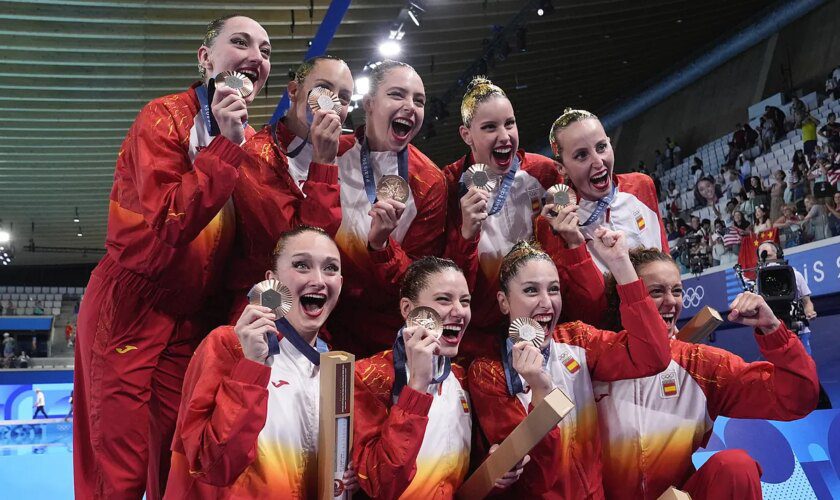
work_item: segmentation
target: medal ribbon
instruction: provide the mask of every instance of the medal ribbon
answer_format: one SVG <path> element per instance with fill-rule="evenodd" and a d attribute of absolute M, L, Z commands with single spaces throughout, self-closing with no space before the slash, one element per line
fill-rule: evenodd
<path fill-rule="evenodd" d="M 520 162 L 518 156 L 514 155 L 514 163 L 510 170 L 508 171 L 503 180 L 500 188 L 488 213 L 488 216 L 498 213 L 503 207 L 513 182 L 515 175 L 519 168 Z"/>
<path fill-rule="evenodd" d="M 610 194 L 607 196 L 598 200 L 597 205 L 595 209 L 589 217 L 584 223 L 580 224 L 580 226 L 586 226 L 596 221 L 601 215 L 611 204 L 615 196 L 617 189 L 614 183 Z"/>
<path fill-rule="evenodd" d="M 308 143 L 308 137 L 301 142 L 295 149 L 289 152 L 286 147 L 282 147 L 280 142 L 277 136 L 277 127 L 279 127 L 280 120 L 274 124 L 269 126 L 274 144 L 279 150 L 285 154 L 287 158 L 295 158 L 303 149 Z"/>
<path fill-rule="evenodd" d="M 316 336 L 316 344 L 314 348 L 304 339 L 300 335 L 285 317 L 274 321 L 279 332 L 302 354 L 316 366 L 320 365 L 320 353 L 329 351 L 327 344 Z M 279 338 L 275 335 L 268 335 L 269 356 L 279 354 Z"/>
<path fill-rule="evenodd" d="M 376 201 L 376 184 L 373 175 L 373 171 L 370 158 L 370 151 L 365 137 L 361 142 L 360 160 L 364 183 L 367 196 L 372 206 Z M 398 175 L 408 183 L 408 152 L 407 147 L 397 153 L 398 165 Z"/>
<path fill-rule="evenodd" d="M 207 130 L 211 137 L 219 134 L 218 126 L 215 122 L 215 119 L 212 114 L 209 103 L 208 86 L 204 85 L 199 85 L 195 90 L 200 106 L 200 113 L 204 121 Z"/>
<path fill-rule="evenodd" d="M 508 393 L 512 396 L 525 392 L 518 372 L 512 367 L 512 352 L 513 344 L 509 336 L 501 346 L 502 361 Z M 543 368 L 546 366 L 550 355 L 550 345 L 545 349 L 541 350 L 544 359 Z"/>
<path fill-rule="evenodd" d="M 405 342 L 403 336 L 403 327 L 399 331 L 393 347 L 393 360 L 395 379 L 392 391 L 392 397 L 398 398 L 403 388 L 407 383 L 407 378 L 406 367 L 407 357 L 405 349 Z M 443 373 L 438 377 L 432 380 L 431 384 L 438 384 L 442 382 L 449 376 L 451 369 L 451 361 L 449 357 L 444 357 Z"/>

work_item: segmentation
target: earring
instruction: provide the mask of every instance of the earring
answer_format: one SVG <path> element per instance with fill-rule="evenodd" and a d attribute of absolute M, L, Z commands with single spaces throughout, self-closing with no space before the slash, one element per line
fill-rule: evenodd
<path fill-rule="evenodd" d="M 198 63 L 198 70 L 200 77 L 201 75 L 202 80 L 206 78 L 206 68 L 200 63 Z"/>

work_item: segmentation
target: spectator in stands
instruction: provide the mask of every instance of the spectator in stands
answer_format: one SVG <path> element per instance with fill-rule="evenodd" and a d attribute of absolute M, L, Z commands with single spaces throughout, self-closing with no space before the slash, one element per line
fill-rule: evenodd
<path fill-rule="evenodd" d="M 724 186 L 722 190 L 725 198 L 734 198 L 736 194 L 740 192 L 743 188 L 739 175 L 734 169 L 727 169 L 724 173 Z"/>
<path fill-rule="evenodd" d="M 745 191 L 736 194 L 736 211 L 742 212 L 747 218 L 751 218 L 754 213 L 755 207 L 755 203 L 753 198 L 749 197 Z"/>
<path fill-rule="evenodd" d="M 790 202 L 796 204 L 801 203 L 808 191 L 809 184 L 805 165 L 793 165 L 788 181 Z"/>
<path fill-rule="evenodd" d="M 817 145 L 817 126 L 819 123 L 814 117 L 809 114 L 801 123 L 801 134 L 803 142 L 803 150 L 806 156 L 813 161 L 815 149 Z"/>
<path fill-rule="evenodd" d="M 34 305 L 33 312 L 34 315 L 43 315 L 45 314 L 43 302 L 40 300 L 36 300 Z"/>
<path fill-rule="evenodd" d="M 766 205 L 757 205 L 755 208 L 753 228 L 753 233 L 758 234 L 764 231 L 771 229 L 772 224 L 769 218 L 769 212 Z"/>
<path fill-rule="evenodd" d="M 668 137 L 666 137 L 665 142 L 665 146 L 663 164 L 666 169 L 671 169 L 676 163 L 674 162 L 673 149 L 671 145 L 671 139 Z"/>
<path fill-rule="evenodd" d="M 3 335 L 3 340 L 2 344 L 3 348 L 3 365 L 5 368 L 9 368 L 12 366 L 15 354 L 16 342 L 14 338 L 6 331 Z"/>
<path fill-rule="evenodd" d="M 17 360 L 17 367 L 20 368 L 29 368 L 30 358 L 25 350 L 21 350 L 21 352 Z"/>
<path fill-rule="evenodd" d="M 787 129 L 791 130 L 800 127 L 803 121 L 809 115 L 807 107 L 803 101 L 797 97 L 793 97 L 790 107 L 790 116 L 787 123 L 788 123 Z"/>
<path fill-rule="evenodd" d="M 824 239 L 829 236 L 828 231 L 826 213 L 825 207 L 817 201 L 814 195 L 809 194 L 805 196 L 804 203 L 806 214 L 801 221 L 804 238 L 803 243 Z"/>
<path fill-rule="evenodd" d="M 840 86 L 837 81 L 832 74 L 829 74 L 825 82 L 825 91 L 830 99 L 836 99 L 840 98 Z"/>
<path fill-rule="evenodd" d="M 694 190 L 695 208 L 712 207 L 717 211 L 717 204 L 722 195 L 721 188 L 717 185 L 712 177 L 702 177 L 696 182 Z"/>
<path fill-rule="evenodd" d="M 693 163 L 691 168 L 691 172 L 695 182 L 700 179 L 703 175 L 703 162 L 700 158 L 695 156 L 693 159 Z"/>
<path fill-rule="evenodd" d="M 832 236 L 840 236 L 840 191 L 834 193 L 833 200 L 826 204 L 826 208 L 828 212 L 828 223 L 829 231 Z"/>
<path fill-rule="evenodd" d="M 735 148 L 739 153 L 747 148 L 746 141 L 746 133 L 741 123 L 736 123 L 734 131 L 731 140 L 729 143 L 730 148 Z"/>
<path fill-rule="evenodd" d="M 836 123 L 836 114 L 832 112 L 828 114 L 826 124 L 819 129 L 819 134 L 827 139 L 829 143 L 835 151 L 840 150 L 840 123 Z"/>
<path fill-rule="evenodd" d="M 6 315 L 11 316 L 15 315 L 16 314 L 16 310 L 15 305 L 11 302 L 13 301 L 9 300 L 6 305 Z"/>
<path fill-rule="evenodd" d="M 678 230 L 677 226 L 674 221 L 669 219 L 665 223 L 667 235 L 669 242 L 675 241 L 681 236 Z"/>
<path fill-rule="evenodd" d="M 725 210 L 723 214 L 722 213 L 722 218 L 723 222 L 727 225 L 731 223 L 732 216 L 736 208 L 736 202 L 734 198 L 730 198 L 727 202 L 725 206 Z"/>
<path fill-rule="evenodd" d="M 71 341 L 74 328 L 71 322 L 68 321 L 65 327 L 65 339 L 68 346 L 72 346 Z"/>
<path fill-rule="evenodd" d="M 654 167 L 657 172 L 666 170 L 664 162 L 665 162 L 664 157 L 659 149 L 655 149 Z"/>
<path fill-rule="evenodd" d="M 781 216 L 773 222 L 773 227 L 779 228 L 780 238 L 783 242 L 784 248 L 795 246 L 801 243 L 801 226 L 802 218 L 795 212 L 795 205 L 786 203 L 783 207 Z"/>
<path fill-rule="evenodd" d="M 727 230 L 723 221 L 718 218 L 715 222 L 715 228 L 711 236 L 712 254 L 712 266 L 727 265 L 737 262 L 737 253 L 732 253 L 725 244 L 724 237 L 726 236 Z"/>
<path fill-rule="evenodd" d="M 761 153 L 767 153 L 775 140 L 776 132 L 774 121 L 765 115 L 760 118 L 760 123 L 759 127 L 761 136 Z"/>
<path fill-rule="evenodd" d="M 40 389 L 35 389 L 36 394 L 36 398 L 33 406 L 35 409 L 32 419 L 36 419 L 39 413 L 43 414 L 44 418 L 49 418 L 45 410 L 45 397 L 43 393 Z"/>
<path fill-rule="evenodd" d="M 785 180 L 787 176 L 785 172 L 780 169 L 773 173 L 774 182 L 771 186 L 770 191 L 770 209 L 769 218 L 772 220 L 776 220 L 781 214 L 781 209 L 785 202 L 784 198 L 785 192 L 787 186 Z M 758 179 L 756 176 L 754 179 Z"/>
<path fill-rule="evenodd" d="M 682 157 L 682 152 L 681 148 L 676 141 L 669 138 L 665 139 L 668 141 L 669 147 L 672 153 L 672 158 L 674 165 L 678 165 L 681 161 Z"/>
<path fill-rule="evenodd" d="M 765 106 L 765 116 L 772 121 L 776 135 L 773 142 L 774 142 L 783 136 L 785 132 L 785 113 L 779 108 L 775 106 Z"/>
<path fill-rule="evenodd" d="M 755 146 L 757 141 L 759 138 L 759 134 L 756 130 L 751 127 L 749 123 L 744 123 L 743 128 L 745 135 L 745 145 L 747 150 Z"/>
<path fill-rule="evenodd" d="M 706 235 L 703 231 L 701 224 L 701 219 L 697 216 L 691 215 L 690 222 L 687 234 L 701 235 L 705 239 Z"/>
<path fill-rule="evenodd" d="M 666 203 L 667 207 L 671 214 L 677 214 L 680 210 L 680 206 L 679 199 L 681 194 L 679 189 L 676 185 L 675 181 L 671 180 L 668 184 L 668 191 L 666 195 Z"/>
<path fill-rule="evenodd" d="M 831 164 L 827 155 L 822 155 L 815 161 L 808 174 L 808 178 L 811 182 L 811 193 L 817 198 L 823 200 L 830 199 L 833 195 L 835 190 L 829 181 L 829 172 L 831 169 Z"/>
<path fill-rule="evenodd" d="M 749 221 L 746 217 L 743 211 L 739 210 L 734 210 L 732 220 L 732 225 L 737 228 L 738 232 L 740 236 L 746 236 L 749 230 L 751 225 Z"/>

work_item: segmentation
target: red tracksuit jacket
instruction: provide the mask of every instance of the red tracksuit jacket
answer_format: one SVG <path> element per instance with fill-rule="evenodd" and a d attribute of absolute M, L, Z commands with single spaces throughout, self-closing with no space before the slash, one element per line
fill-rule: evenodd
<path fill-rule="evenodd" d="M 329 319 L 328 326 L 334 346 L 338 349 L 354 352 L 358 356 L 368 356 L 394 345 L 395 332 L 404 324 L 398 308 L 399 282 L 413 259 L 427 255 L 442 256 L 445 245 L 446 183 L 442 173 L 433 162 L 412 145 L 408 146 L 408 181 L 411 193 L 405 209 L 385 248 L 375 251 L 368 248 L 367 241 L 371 218 L 368 214 L 371 206 L 365 191 L 360 160 L 360 129 L 357 133 L 357 142 L 339 158 L 339 177 L 342 219 L 335 239 L 341 252 L 344 281 L 341 297 L 335 310 Z M 374 179 L 378 180 L 383 175 L 398 175 L 397 154 L 392 152 L 370 152 Z"/>
<path fill-rule="evenodd" d="M 472 306 L 473 314 L 469 329 L 462 342 L 459 353 L 469 359 L 479 356 L 493 356 L 498 350 L 497 342 L 507 322 L 499 309 L 496 295 L 499 289 L 499 272 L 502 260 L 517 241 L 536 239 L 542 246 L 555 249 L 553 259 L 562 253 L 561 283 L 564 300 L 563 315 L 564 320 L 580 319 L 592 322 L 602 312 L 591 307 L 603 293 L 603 277 L 584 249 L 565 250 L 552 241 L 558 238 L 545 223 L 546 230 L 535 233 L 546 190 L 563 180 L 555 163 L 547 157 L 518 150 L 520 165 L 502 210 L 485 220 L 479 233 L 471 240 L 465 240 L 461 235 L 462 216 L 460 206 L 462 191 L 460 178 L 473 162 L 470 154 L 444 168 L 448 186 L 447 240 L 446 257 L 453 259 L 465 272 L 472 292 Z"/>
<path fill-rule="evenodd" d="M 226 259 L 233 241 L 234 221 L 230 201 L 237 179 L 242 150 L 223 136 L 216 136 L 209 145 L 191 157 L 191 134 L 200 104 L 194 90 L 198 83 L 187 91 L 155 99 L 143 108 L 128 133 L 119 154 L 111 196 L 106 241 L 107 254 L 100 266 L 107 267 L 112 275 L 122 268 L 141 276 L 141 282 L 134 285 L 161 310 L 175 314 L 189 314 L 197 311 L 207 296 L 216 292 L 221 281 L 221 267 Z M 251 137 L 255 132 L 248 126 L 245 137 Z"/>
<path fill-rule="evenodd" d="M 370 497 L 387 499 L 400 498 L 436 499 L 452 497 L 465 478 L 469 466 L 472 434 L 472 419 L 464 369 L 453 362 L 450 375 L 442 382 L 429 387 L 433 393 L 419 392 L 407 386 L 402 388 L 398 401 L 393 401 L 394 372 L 392 351 L 386 351 L 357 362 L 355 369 L 355 409 L 353 459 L 362 488 Z"/>
<path fill-rule="evenodd" d="M 543 498 L 603 498 L 601 445 L 592 385 L 593 380 L 613 380 L 650 375 L 661 371 L 669 362 L 666 328 L 642 281 L 638 281 L 619 287 L 622 320 L 627 329 L 619 333 L 601 330 L 579 322 L 561 324 L 555 329 L 546 368 L 555 387 L 562 389 L 575 404 L 574 410 L 561 421 L 559 442 L 551 466 L 544 467 L 545 481 L 551 487 L 545 492 L 530 492 Z M 513 396 L 509 394 L 503 364 L 496 358 L 478 358 L 469 369 L 469 386 L 481 430 L 489 443 L 501 442 L 525 417 L 532 396 L 520 375 L 525 392 Z"/>
<path fill-rule="evenodd" d="M 819 393 L 818 379 L 815 364 L 796 335 L 782 325 L 775 331 L 764 336 L 757 331 L 755 337 L 765 361 L 747 363 L 737 355 L 708 345 L 687 343 L 674 339 L 670 340 L 671 362 L 665 371 L 649 377 L 594 384 L 600 426 L 603 438 L 604 483 L 607 496 L 620 499 L 656 499 L 670 486 L 681 486 L 694 472 L 691 456 L 700 446 L 705 446 L 712 432 L 715 418 L 720 415 L 733 418 L 756 418 L 787 421 L 804 417 L 816 407 Z"/>
<path fill-rule="evenodd" d="M 266 126 L 244 145 L 245 156 L 240 168 L 240 178 L 234 191 L 233 198 L 236 214 L 236 237 L 226 283 L 234 295 L 234 304 L 230 316 L 231 323 L 235 323 L 248 302 L 246 295 L 253 285 L 264 279 L 265 271 L 272 268 L 271 256 L 280 233 L 302 224 L 320 227 L 334 238 L 341 222 L 341 208 L 339 196 L 338 168 L 337 164 L 321 164 L 312 161 L 312 144 L 302 145 L 303 139 L 295 137 L 280 120 L 276 125 L 276 143 L 274 142 L 270 125 Z M 347 134 L 340 138 L 339 156 L 354 143 L 353 135 Z M 297 151 L 293 158 L 287 156 L 288 151 Z"/>

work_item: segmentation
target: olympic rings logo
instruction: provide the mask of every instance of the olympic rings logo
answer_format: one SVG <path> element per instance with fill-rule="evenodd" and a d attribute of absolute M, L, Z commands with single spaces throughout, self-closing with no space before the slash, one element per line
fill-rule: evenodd
<path fill-rule="evenodd" d="M 705 291 L 702 285 L 700 285 L 694 288 L 685 288 L 683 295 L 683 303 L 684 307 L 696 307 L 700 305 L 702 300 L 705 295 Z"/>

